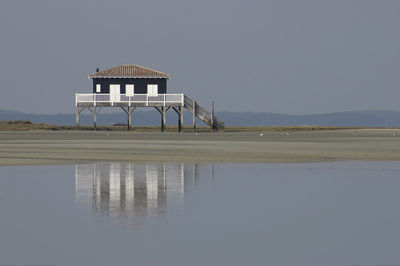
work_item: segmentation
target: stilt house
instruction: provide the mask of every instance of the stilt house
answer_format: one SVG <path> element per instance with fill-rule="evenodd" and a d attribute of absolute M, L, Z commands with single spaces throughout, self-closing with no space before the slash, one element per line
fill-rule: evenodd
<path fill-rule="evenodd" d="M 213 129 L 220 129 L 225 125 L 214 116 L 213 111 L 209 112 L 200 106 L 184 94 L 167 94 L 167 81 L 171 75 L 145 67 L 137 65 L 122 65 L 101 71 L 97 68 L 96 72 L 88 76 L 93 82 L 92 94 L 76 94 L 76 124 L 79 128 L 79 114 L 85 109 L 89 109 L 93 114 L 94 129 L 96 126 L 96 115 L 103 107 L 119 107 L 127 113 L 128 117 L 128 131 L 131 127 L 132 123 L 132 111 L 139 107 L 153 107 L 161 113 L 161 131 L 164 131 L 166 124 L 166 113 L 172 109 L 178 114 L 178 130 L 181 131 L 183 124 L 183 112 L 184 108 L 193 113 L 193 125 L 194 131 L 196 126 L 196 117 L 207 124 Z"/>

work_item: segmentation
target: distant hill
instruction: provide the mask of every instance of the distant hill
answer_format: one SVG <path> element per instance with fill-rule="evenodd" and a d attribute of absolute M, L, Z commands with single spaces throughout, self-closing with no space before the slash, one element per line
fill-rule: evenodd
<path fill-rule="evenodd" d="M 16 114 L 23 114 L 22 112 L 10 110 L 6 110 L 0 109 L 0 115 Z"/>
<path fill-rule="evenodd" d="M 216 116 L 224 122 L 226 126 L 302 126 L 306 125 L 313 126 L 345 126 L 368 127 L 400 127 L 400 112 L 394 111 L 353 111 L 349 112 L 342 112 L 312 115 L 290 115 L 271 113 L 233 112 L 217 112 Z M 33 123 L 42 123 L 60 125 L 74 125 L 75 121 L 75 114 L 63 114 L 47 115 L 29 114 L 16 111 L 6 110 L 0 110 L 0 121 L 5 120 L 29 120 Z M 133 111 L 133 125 L 139 126 L 160 125 L 160 117 L 159 113 L 155 111 Z M 126 123 L 126 114 L 121 112 L 119 113 L 99 113 L 97 117 L 97 121 L 99 125 L 105 125 L 111 123 Z M 86 111 L 80 114 L 80 120 L 82 125 L 90 125 L 92 122 L 92 115 Z M 177 125 L 177 114 L 173 111 L 169 111 L 167 115 L 167 125 Z M 185 110 L 184 117 L 184 125 L 191 125 L 192 121 L 192 114 Z M 203 125 L 199 120 L 198 125 Z"/>
<path fill-rule="evenodd" d="M 400 112 L 392 111 L 351 111 L 349 112 L 340 112 L 324 114 L 306 115 L 290 115 L 270 113 L 254 113 L 248 112 L 244 113 L 228 112 L 222 112 L 215 114 L 228 125 L 241 126 L 302 126 L 306 125 L 315 126 L 345 126 L 368 127 L 400 127 Z"/>

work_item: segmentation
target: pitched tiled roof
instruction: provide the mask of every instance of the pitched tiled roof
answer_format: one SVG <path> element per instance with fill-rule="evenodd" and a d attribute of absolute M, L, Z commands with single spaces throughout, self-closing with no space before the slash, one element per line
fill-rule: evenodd
<path fill-rule="evenodd" d="M 88 76 L 90 78 L 170 78 L 171 75 L 158 71 L 145 67 L 138 65 L 123 65 L 104 70 L 94 73 Z"/>

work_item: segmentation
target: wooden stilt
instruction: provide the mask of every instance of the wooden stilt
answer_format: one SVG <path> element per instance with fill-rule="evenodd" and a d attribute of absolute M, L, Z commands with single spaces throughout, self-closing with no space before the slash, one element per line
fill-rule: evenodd
<path fill-rule="evenodd" d="M 196 105 L 197 105 L 196 101 L 193 101 L 193 130 L 195 133 L 196 129 Z"/>
<path fill-rule="evenodd" d="M 133 121 L 132 123 L 133 118 L 132 114 L 133 112 L 136 108 L 137 107 L 131 107 L 130 112 L 130 129 L 133 130 Z"/>
<path fill-rule="evenodd" d="M 214 127 L 215 129 L 214 124 L 214 101 L 212 101 L 211 106 L 211 131 L 214 131 Z"/>
<path fill-rule="evenodd" d="M 79 128 L 79 120 L 80 108 L 77 104 L 76 109 L 76 128 Z"/>
<path fill-rule="evenodd" d="M 178 132 L 181 132 L 182 131 L 183 123 L 183 107 L 179 107 L 179 115 L 178 128 Z"/>
<path fill-rule="evenodd" d="M 129 106 L 125 109 L 125 107 L 121 106 L 121 108 L 127 115 L 127 130 L 130 131 L 131 127 L 131 115 L 132 111 L 136 108 L 135 107 L 133 108 Z"/>
<path fill-rule="evenodd" d="M 178 132 L 181 132 L 182 131 L 183 121 L 183 107 L 181 106 L 177 107 L 172 107 L 172 108 L 178 115 Z"/>
<path fill-rule="evenodd" d="M 165 119 L 164 117 L 166 112 L 165 109 L 165 107 L 159 107 L 155 106 L 155 108 L 161 115 L 161 124 L 160 129 L 161 127 L 161 132 L 163 132 L 164 131 Z"/>
<path fill-rule="evenodd" d="M 93 123 L 94 129 L 96 132 L 97 127 L 96 129 L 97 115 L 96 112 L 97 114 L 96 110 L 96 106 L 94 106 L 93 109 Z"/>
<path fill-rule="evenodd" d="M 163 125 L 164 121 L 163 116 L 164 112 L 163 111 L 163 107 L 160 107 L 160 109 L 157 108 L 157 111 L 158 109 L 161 115 L 161 123 L 160 128 L 162 133 L 164 130 L 164 123 Z"/>

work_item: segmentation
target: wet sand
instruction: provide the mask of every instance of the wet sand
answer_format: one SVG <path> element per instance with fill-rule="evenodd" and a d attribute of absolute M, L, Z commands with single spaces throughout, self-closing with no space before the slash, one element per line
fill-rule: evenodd
<path fill-rule="evenodd" d="M 80 163 L 95 161 L 144 162 L 252 162 L 260 163 L 269 162 L 313 162 L 347 160 L 394 161 L 400 161 L 400 130 L 388 129 L 361 129 L 356 132 L 351 130 L 302 131 L 296 132 L 265 132 L 262 137 L 259 132 L 241 132 L 201 133 L 197 134 L 191 133 L 130 132 L 56 131 L 8 131 L 0 132 L 0 165 L 45 164 L 57 164 Z"/>

